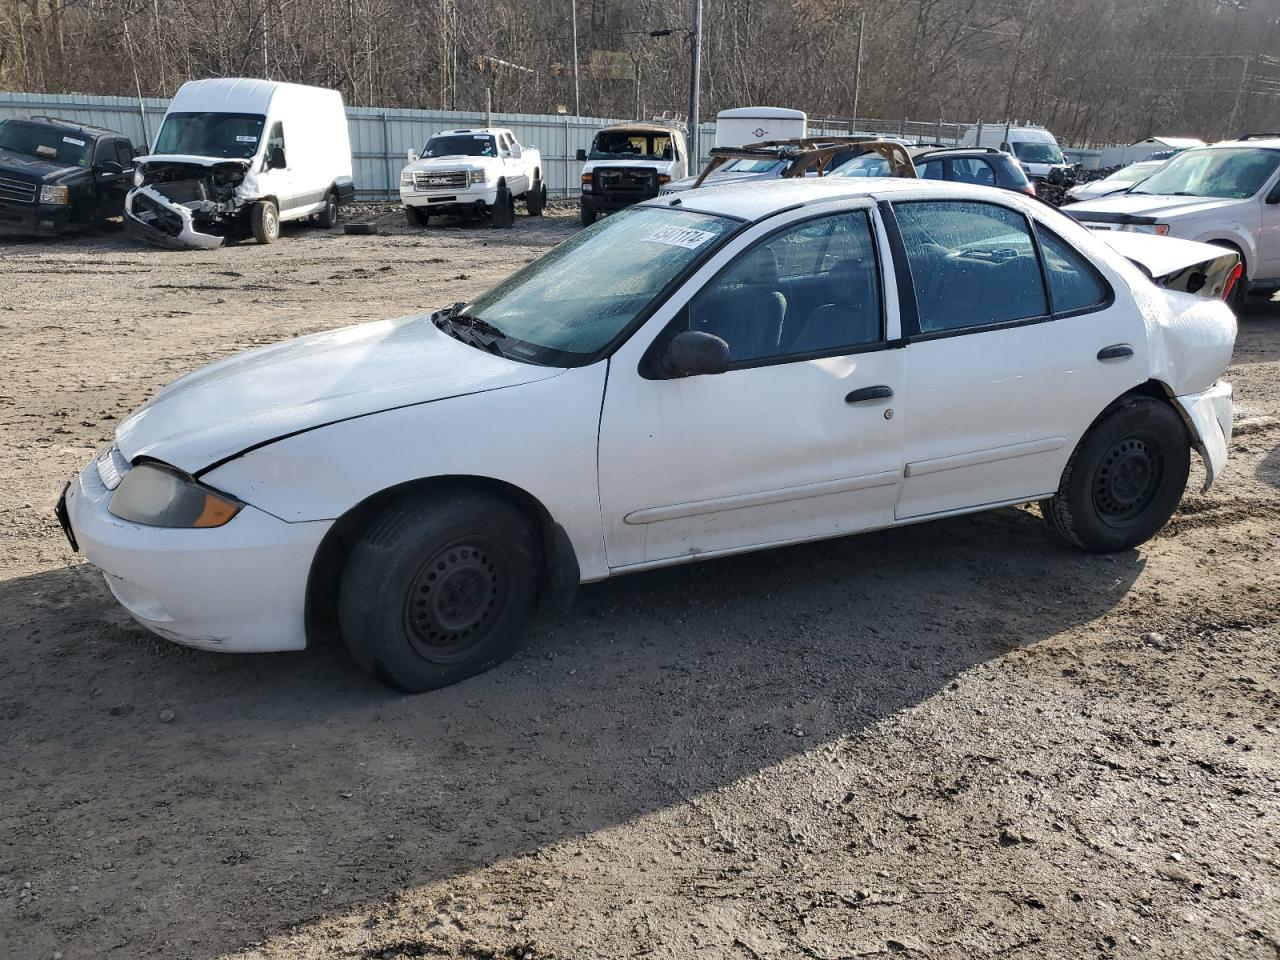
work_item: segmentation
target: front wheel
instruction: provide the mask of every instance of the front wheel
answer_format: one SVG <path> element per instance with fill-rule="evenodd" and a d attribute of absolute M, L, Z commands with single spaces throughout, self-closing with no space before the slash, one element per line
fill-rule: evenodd
<path fill-rule="evenodd" d="M 1068 542 L 1091 552 L 1116 552 L 1136 547 L 1154 536 L 1173 515 L 1185 489 L 1190 465 L 1190 438 L 1182 419 L 1168 404 L 1149 397 L 1133 397 L 1112 409 L 1084 435 L 1065 467 L 1057 494 L 1041 503 L 1042 514 L 1053 529 Z"/>
<path fill-rule="evenodd" d="M 515 215 L 514 198 L 507 187 L 505 181 L 498 186 L 492 211 L 492 222 L 495 227 L 504 228 L 509 228 L 514 225 Z"/>
<path fill-rule="evenodd" d="M 278 239 L 280 232 L 280 226 L 278 210 L 275 203 L 270 200 L 262 200 L 253 204 L 250 215 L 252 235 L 259 244 L 269 244 Z"/>
<path fill-rule="evenodd" d="M 407 224 L 412 227 L 426 227 L 429 223 L 430 215 L 424 210 L 418 207 L 410 206 L 405 206 L 406 220 Z"/>
<path fill-rule="evenodd" d="M 583 226 L 590 226 L 596 222 L 597 214 L 595 210 L 584 203 L 580 204 L 580 221 Z"/>
<path fill-rule="evenodd" d="M 446 686 L 490 668 L 510 656 L 517 647 L 536 603 L 539 563 L 538 539 L 527 518 L 509 502 L 488 494 L 443 489 L 422 497 L 403 500 L 389 508 L 365 533 L 350 554 L 339 589 L 339 623 L 344 642 L 356 660 L 388 685 L 414 693 Z"/>

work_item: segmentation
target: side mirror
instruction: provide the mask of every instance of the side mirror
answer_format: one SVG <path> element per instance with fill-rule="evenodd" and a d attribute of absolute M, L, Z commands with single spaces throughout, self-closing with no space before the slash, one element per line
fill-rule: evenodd
<path fill-rule="evenodd" d="M 581 162 L 585 162 L 588 157 L 587 151 L 585 149 L 579 148 L 576 153 L 576 157 L 577 161 Z"/>
<path fill-rule="evenodd" d="M 271 149 L 268 156 L 268 161 L 267 165 L 268 169 L 282 169 L 286 167 L 286 162 L 285 153 L 283 147 L 278 146 Z"/>
<path fill-rule="evenodd" d="M 410 149 L 406 151 L 406 160 L 408 163 L 412 163 L 419 159 L 419 156 L 416 151 Z"/>
<path fill-rule="evenodd" d="M 519 143 L 513 143 L 510 149 L 511 156 L 516 159 L 521 158 L 523 152 L 522 147 Z"/>
<path fill-rule="evenodd" d="M 673 338 L 662 357 L 659 365 L 660 373 L 669 378 L 719 374 L 727 370 L 730 356 L 729 347 L 726 341 L 719 337 L 703 331 L 684 331 Z"/>

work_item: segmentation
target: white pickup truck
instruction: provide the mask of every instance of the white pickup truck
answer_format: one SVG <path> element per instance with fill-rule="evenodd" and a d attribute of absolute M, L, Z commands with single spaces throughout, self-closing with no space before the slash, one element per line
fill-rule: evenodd
<path fill-rule="evenodd" d="M 508 128 L 476 128 L 443 131 L 430 137 L 419 156 L 410 151 L 400 179 L 400 194 L 410 226 L 426 226 L 432 214 L 464 215 L 469 213 L 492 218 L 495 227 L 513 226 L 516 199 L 523 200 L 530 216 L 540 216 L 547 201 L 539 151 L 533 147 L 522 147 Z"/>

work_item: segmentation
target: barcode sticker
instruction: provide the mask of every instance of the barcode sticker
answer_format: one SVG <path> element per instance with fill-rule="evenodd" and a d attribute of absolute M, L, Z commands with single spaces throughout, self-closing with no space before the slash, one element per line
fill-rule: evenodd
<path fill-rule="evenodd" d="M 258 137 L 254 135 L 236 135 L 236 141 L 240 143 L 257 143 Z"/>
<path fill-rule="evenodd" d="M 86 145 L 86 141 L 70 137 L 65 137 L 61 138 L 63 142 L 80 147 L 84 147 Z"/>
<path fill-rule="evenodd" d="M 714 237 L 713 233 L 690 228 L 668 226 L 659 228 L 643 239 L 649 242 L 653 242 L 682 247 L 690 249 L 695 249 Z"/>

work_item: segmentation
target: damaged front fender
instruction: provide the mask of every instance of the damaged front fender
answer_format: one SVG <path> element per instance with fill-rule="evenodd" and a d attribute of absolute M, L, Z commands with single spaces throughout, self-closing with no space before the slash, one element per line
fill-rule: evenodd
<path fill-rule="evenodd" d="M 195 230 L 193 212 L 185 206 L 170 200 L 148 185 L 133 189 L 127 197 L 125 207 L 126 222 L 134 235 L 147 242 L 173 249 L 214 249 L 223 245 L 224 237 Z"/>
<path fill-rule="evenodd" d="M 1226 465 L 1233 426 L 1233 392 L 1231 384 L 1225 381 L 1219 381 L 1202 393 L 1176 397 L 1176 401 L 1188 424 L 1195 445 L 1202 458 L 1207 476 L 1201 492 L 1207 492 Z"/>

